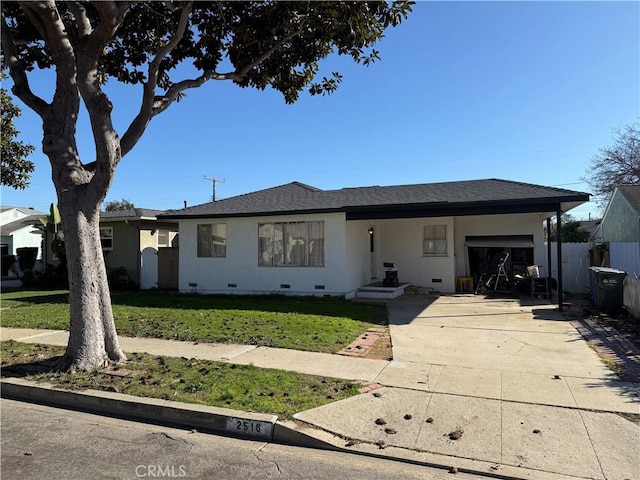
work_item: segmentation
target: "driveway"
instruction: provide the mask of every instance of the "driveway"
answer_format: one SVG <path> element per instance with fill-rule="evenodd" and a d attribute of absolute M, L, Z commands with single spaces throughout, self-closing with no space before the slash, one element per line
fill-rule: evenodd
<path fill-rule="evenodd" d="M 640 480 L 640 426 L 613 412 L 640 414 L 640 384 L 620 381 L 600 360 L 567 319 L 547 303 L 523 306 L 518 300 L 488 299 L 472 295 L 455 295 L 435 297 L 405 295 L 388 302 L 394 358 L 374 380 L 384 387 L 368 393 L 296 414 L 297 418 L 339 436 L 386 447 L 391 446 L 421 452 L 425 461 L 445 465 L 449 463 L 480 472 L 518 478 L 572 478 Z"/>
<path fill-rule="evenodd" d="M 439 296 L 430 305 L 423 297 L 406 295 L 388 303 L 394 360 L 376 379 L 381 384 L 427 391 L 549 405 L 624 411 L 631 413 L 640 413 L 637 384 L 623 382 L 605 365 L 572 325 L 554 306 L 544 302 L 525 306 L 517 299 L 487 299 L 481 296 L 467 295 Z"/>

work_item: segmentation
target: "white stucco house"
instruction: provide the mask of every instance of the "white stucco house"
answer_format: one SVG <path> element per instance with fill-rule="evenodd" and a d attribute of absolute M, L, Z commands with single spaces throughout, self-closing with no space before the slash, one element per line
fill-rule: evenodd
<path fill-rule="evenodd" d="M 17 248 L 26 247 L 35 247 L 39 249 L 37 258 L 42 259 L 41 253 L 42 233 L 32 225 L 40 219 L 48 214 L 26 207 L 0 206 L 0 247 L 2 255 L 16 255 Z"/>
<path fill-rule="evenodd" d="M 528 265 L 546 265 L 549 257 L 544 240 L 543 221 L 590 200 L 588 193 L 497 179 L 394 186 L 379 186 L 323 190 L 296 182 L 180 210 L 167 211 L 157 219 L 178 220 L 180 234 L 178 290 L 206 293 L 282 293 L 304 295 L 336 295 L 352 298 L 363 288 L 381 282 L 386 276 L 384 263 L 394 263 L 401 283 L 432 288 L 441 292 L 455 292 L 457 276 L 479 278 L 490 256 L 498 252 L 508 252 L 510 256 L 509 269 L 511 273 L 523 272 Z"/>

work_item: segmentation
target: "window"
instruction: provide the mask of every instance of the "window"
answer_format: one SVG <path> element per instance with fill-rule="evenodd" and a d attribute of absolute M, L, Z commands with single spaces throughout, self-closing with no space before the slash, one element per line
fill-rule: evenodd
<path fill-rule="evenodd" d="M 113 250 L 113 227 L 109 226 L 99 227 L 100 236 L 100 240 L 102 247 L 103 251 L 109 251 Z"/>
<path fill-rule="evenodd" d="M 199 224 L 197 227 L 197 257 L 226 257 L 226 224 Z"/>
<path fill-rule="evenodd" d="M 302 221 L 300 222 L 286 222 L 264 223 L 258 225 L 258 266 L 278 266 L 319 267 L 324 266 L 324 221 Z"/>
<path fill-rule="evenodd" d="M 169 230 L 158 230 L 157 233 L 157 237 L 158 247 L 169 247 L 171 246 L 170 241 L 170 235 Z"/>
<path fill-rule="evenodd" d="M 447 256 L 447 250 L 446 225 L 424 225 L 423 248 L 423 255 L 427 256 L 431 255 L 436 256 Z"/>

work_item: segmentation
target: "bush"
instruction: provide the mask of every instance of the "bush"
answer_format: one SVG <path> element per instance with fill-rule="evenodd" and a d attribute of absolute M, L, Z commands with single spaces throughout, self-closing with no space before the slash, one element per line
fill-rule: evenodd
<path fill-rule="evenodd" d="M 136 288 L 136 284 L 131 279 L 125 267 L 116 267 L 108 270 L 108 281 L 110 289 L 115 290 L 131 290 Z"/>
<path fill-rule="evenodd" d="M 43 272 L 36 272 L 28 270 L 23 273 L 22 280 L 23 287 L 34 288 L 42 288 L 51 289 L 53 288 L 68 289 L 68 273 L 66 267 L 59 265 L 55 265 L 47 264 Z"/>
<path fill-rule="evenodd" d="M 12 255 L 2 255 L 1 260 L 1 275 L 4 277 L 8 276 L 9 271 L 16 261 L 16 257 Z"/>
<path fill-rule="evenodd" d="M 33 270 L 35 265 L 38 253 L 38 247 L 23 247 L 16 249 L 16 251 L 18 258 L 18 264 L 22 272 L 25 272 L 29 270 Z"/>

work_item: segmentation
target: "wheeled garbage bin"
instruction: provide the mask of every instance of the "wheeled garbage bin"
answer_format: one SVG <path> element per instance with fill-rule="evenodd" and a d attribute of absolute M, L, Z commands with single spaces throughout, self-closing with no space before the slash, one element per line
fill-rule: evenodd
<path fill-rule="evenodd" d="M 608 314 L 612 313 L 618 308 L 624 305 L 623 296 L 623 289 L 624 279 L 627 275 L 626 271 L 603 267 L 590 267 L 589 270 L 592 305 L 602 312 Z"/>

